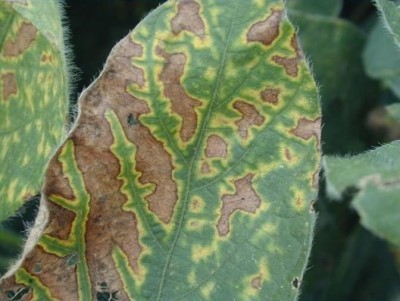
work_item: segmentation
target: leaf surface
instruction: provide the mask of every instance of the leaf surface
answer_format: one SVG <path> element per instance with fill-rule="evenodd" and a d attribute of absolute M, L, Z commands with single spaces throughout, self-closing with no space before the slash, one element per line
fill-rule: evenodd
<path fill-rule="evenodd" d="M 397 45 L 400 47 L 400 8 L 398 2 L 399 1 L 395 2 L 386 0 L 375 0 L 375 3 L 382 16 L 382 19 L 386 27 L 392 35 Z"/>
<path fill-rule="evenodd" d="M 369 35 L 363 54 L 363 59 L 366 72 L 371 77 L 380 80 L 394 92 L 398 98 L 400 96 L 400 61 L 399 48 L 395 43 L 392 36 L 384 26 L 383 22 L 378 21 Z"/>
<path fill-rule="evenodd" d="M 36 26 L 36 22 L 39 18 L 43 23 L 47 18 L 56 19 L 61 27 L 58 1 L 46 1 L 46 9 L 40 14 L 29 16 L 28 12 L 37 10 L 37 6 L 44 1 L 10 1 L 0 0 L 0 146 L 0 221 L 4 220 L 15 212 L 24 202 L 40 191 L 43 181 L 45 167 L 56 147 L 61 141 L 63 134 L 63 128 L 67 111 L 67 84 L 64 54 L 62 43 L 63 38 L 58 28 L 48 27 L 46 33 Z M 56 43 L 48 38 L 48 33 L 60 40 Z M 27 13 L 22 15 L 17 7 L 23 7 Z"/>
<path fill-rule="evenodd" d="M 167 2 L 155 10 L 128 36 L 113 49 L 100 76 L 81 96 L 79 118 L 73 132 L 57 152 L 48 169 L 41 213 L 47 205 L 49 212 L 49 222 L 38 245 L 27 257 L 15 275 L 3 281 L 0 296 L 26 290 L 23 300 L 267 300 L 296 300 L 310 249 L 315 216 L 311 206 L 316 197 L 318 187 L 320 116 L 316 87 L 296 39 L 295 32 L 285 16 L 283 1 L 273 0 L 198 1 L 184 0 Z"/>
<path fill-rule="evenodd" d="M 325 157 L 325 171 L 327 179 L 327 189 L 331 196 L 337 198 L 347 189 L 351 187 L 355 187 L 359 190 L 355 196 L 353 202 L 354 207 L 360 215 L 362 224 L 371 231 L 395 244 L 400 245 L 400 232 L 398 228 L 400 221 L 400 167 L 398 156 L 400 149 L 400 141 L 395 141 L 363 154 L 352 157 L 345 158 Z"/>

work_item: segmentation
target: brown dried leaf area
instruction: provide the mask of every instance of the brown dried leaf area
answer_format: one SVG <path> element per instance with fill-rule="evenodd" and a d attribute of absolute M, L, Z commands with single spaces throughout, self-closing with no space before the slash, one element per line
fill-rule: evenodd
<path fill-rule="evenodd" d="M 242 118 L 234 123 L 237 125 L 240 136 L 245 139 L 248 137 L 248 132 L 250 127 L 253 126 L 261 126 L 265 120 L 266 119 L 262 116 L 260 114 L 254 106 L 254 105 L 248 103 L 243 101 L 236 101 L 233 105 L 233 107 L 241 113 L 242 117 Z"/>
<path fill-rule="evenodd" d="M 279 9 L 272 9 L 270 15 L 264 20 L 256 23 L 252 25 L 247 33 L 247 42 L 259 42 L 266 46 L 270 46 L 279 35 L 280 31 L 280 25 L 282 18 L 283 11 Z"/>
<path fill-rule="evenodd" d="M 213 134 L 208 137 L 205 152 L 206 157 L 211 158 L 215 158 L 220 157 L 218 158 L 223 158 L 227 157 L 228 152 L 227 148 L 228 146 L 225 140 L 220 137 L 220 136 Z"/>
<path fill-rule="evenodd" d="M 10 96 L 15 95 L 16 95 L 18 91 L 17 84 L 14 73 L 6 73 L 1 75 L 2 83 L 2 99 L 6 101 Z"/>
<path fill-rule="evenodd" d="M 76 265 L 69 265 L 68 257 L 62 258 L 44 251 L 42 247 L 38 246 L 27 256 L 24 262 L 24 269 L 29 273 L 38 278 L 39 281 L 45 286 L 51 289 L 51 295 L 54 300 L 79 300 L 77 289 Z M 1 300 L 11 300 L 4 296 L 8 290 L 16 293 L 23 289 L 24 289 L 28 292 L 20 299 L 16 299 L 22 301 L 35 300 L 32 290 L 16 282 L 15 276 L 5 279 L 2 283 L 2 290 L 0 293 Z"/>
<path fill-rule="evenodd" d="M 136 170 L 140 175 L 139 182 L 153 188 L 152 193 L 146 196 L 148 207 L 162 222 L 166 223 L 170 221 L 177 199 L 177 187 L 172 177 L 172 166 L 171 157 L 165 149 L 163 144 L 155 138 L 147 127 L 140 121 L 140 116 L 151 112 L 146 102 L 135 97 L 126 91 L 133 82 L 141 86 L 144 82 L 143 70 L 131 65 L 132 57 L 142 57 L 142 47 L 134 42 L 128 37 L 121 41 L 112 52 L 101 75 L 81 97 L 80 101 L 81 111 L 76 127 L 65 144 L 60 149 L 49 165 L 44 192 L 50 199 L 49 207 L 50 211 L 49 222 L 45 234 L 58 240 L 79 239 L 70 237 L 71 233 L 78 233 L 69 227 L 82 227 L 71 222 L 78 216 L 51 202 L 52 197 L 58 196 L 73 202 L 88 202 L 89 211 L 84 227 L 85 257 L 92 286 L 92 296 L 95 301 L 99 283 L 105 283 L 109 291 L 118 293 L 119 300 L 129 300 L 112 257 L 112 251 L 117 247 L 121 249 L 134 273 L 139 277 L 143 276 L 137 262 L 144 248 L 139 242 L 138 220 L 135 212 L 127 211 L 124 207 L 128 201 L 128 196 L 121 191 L 123 182 L 119 177 L 121 170 L 120 161 L 111 150 L 114 140 L 112 130 L 105 114 L 114 111 L 119 120 L 127 140 L 136 146 L 135 158 Z M 66 300 L 78 300 L 76 272 L 64 273 L 68 267 L 65 258 L 56 257 L 36 247 L 22 266 L 31 274 L 37 276 L 40 281 L 50 289 L 53 299 Z M 80 174 L 71 174 L 71 169 L 62 159 L 66 149 L 72 148 Z M 72 191 L 67 175 L 77 179 L 82 175 L 85 192 Z M 42 264 L 42 272 L 38 275 L 32 268 L 38 263 Z"/>
<path fill-rule="evenodd" d="M 262 100 L 268 103 L 273 105 L 277 105 L 279 101 L 279 99 L 280 89 L 274 88 L 266 88 L 261 92 L 261 96 Z"/>
<path fill-rule="evenodd" d="M 230 224 L 229 226 L 230 219 L 233 213 L 238 210 L 244 211 L 250 213 L 255 213 L 261 204 L 261 200 L 255 191 L 253 187 L 252 182 L 254 176 L 253 174 L 249 174 L 244 177 L 240 179 L 235 181 L 234 186 L 235 184 L 236 193 L 232 195 L 228 195 L 226 194 L 222 196 L 222 202 L 221 215 L 218 221 L 217 225 L 217 229 L 220 236 L 224 236 L 228 234 L 230 230 Z"/>
<path fill-rule="evenodd" d="M 200 5 L 193 0 L 180 0 L 178 6 L 178 11 L 176 16 L 171 20 L 171 24 L 172 30 L 174 34 L 178 34 L 184 31 L 192 32 L 192 33 L 201 38 L 203 38 L 205 34 L 205 26 L 203 21 L 200 15 Z"/>
<path fill-rule="evenodd" d="M 201 105 L 200 101 L 189 96 L 180 82 L 183 75 L 186 62 L 186 56 L 182 53 L 169 54 L 159 47 L 157 47 L 157 54 L 165 59 L 165 63 L 163 68 L 159 77 L 163 84 L 164 88 L 164 94 L 171 102 L 172 111 L 178 114 L 182 119 L 182 124 L 180 130 L 180 137 L 185 142 L 189 141 L 193 136 L 197 127 L 197 115 L 195 109 L 196 107 Z"/>
<path fill-rule="evenodd" d="M 289 132 L 300 138 L 304 140 L 308 140 L 312 138 L 314 136 L 317 142 L 318 148 L 320 148 L 320 144 L 321 124 L 321 118 L 319 117 L 314 120 L 310 120 L 304 117 L 303 117 L 298 120 L 297 127 Z"/>
<path fill-rule="evenodd" d="M 14 57 L 18 56 L 24 52 L 32 43 L 36 37 L 37 30 L 32 24 L 27 22 L 23 22 L 18 30 L 14 39 L 7 39 L 3 47 L 3 51 L 2 52 L 5 57 Z"/>
<path fill-rule="evenodd" d="M 298 65 L 299 61 L 303 59 L 304 55 L 298 44 L 298 43 L 296 35 L 293 35 L 291 41 L 291 45 L 294 50 L 295 50 L 296 56 L 294 57 L 289 57 L 291 58 L 276 55 L 272 57 L 272 60 L 277 64 L 281 66 L 285 69 L 286 74 L 292 77 L 297 77 L 298 73 Z"/>
<path fill-rule="evenodd" d="M 260 276 L 262 275 L 258 276 L 252 279 L 251 284 L 251 286 L 255 289 L 259 290 L 263 287 L 261 286 L 262 284 L 262 276 Z"/>

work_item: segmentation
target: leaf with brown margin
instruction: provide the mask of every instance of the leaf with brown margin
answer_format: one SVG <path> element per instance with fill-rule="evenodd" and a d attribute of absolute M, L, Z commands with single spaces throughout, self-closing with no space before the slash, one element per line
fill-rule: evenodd
<path fill-rule="evenodd" d="M 312 184 L 313 177 L 319 167 L 318 122 L 313 126 L 313 135 L 305 139 L 296 135 L 305 130 L 298 120 L 317 120 L 320 114 L 316 89 L 307 65 L 295 46 L 295 32 L 283 12 L 283 1 L 276 0 L 182 1 L 168 1 L 154 11 L 134 30 L 113 49 L 100 76 L 82 95 L 79 101 L 80 113 L 76 126 L 50 163 L 43 192 L 42 209 L 48 204 L 49 222 L 37 247 L 30 253 L 14 276 L 4 281 L 0 290 L 0 299 L 9 291 L 28 290 L 22 300 L 101 300 L 105 298 L 123 300 L 223 300 L 227 298 L 239 300 L 293 300 L 298 294 L 298 287 L 293 289 L 292 280 L 302 278 L 310 249 L 315 216 L 309 209 L 318 191 Z M 273 57 L 296 58 L 297 77 L 287 76 L 284 66 L 274 63 Z M 261 96 L 266 89 L 273 89 L 277 101 L 272 105 Z"/>

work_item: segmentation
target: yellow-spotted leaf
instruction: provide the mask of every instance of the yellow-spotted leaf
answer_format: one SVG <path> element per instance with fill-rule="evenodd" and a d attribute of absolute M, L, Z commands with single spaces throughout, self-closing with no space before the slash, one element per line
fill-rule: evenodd
<path fill-rule="evenodd" d="M 27 0 L 23 1 L 0 0 L 0 168 L 0 221 L 4 220 L 11 215 L 27 200 L 39 192 L 43 183 L 43 177 L 46 165 L 63 136 L 63 129 L 67 111 L 67 85 L 63 41 L 61 26 L 60 8 L 58 1 Z"/>
<path fill-rule="evenodd" d="M 312 206 L 317 194 L 319 162 L 320 112 L 315 84 L 297 42 L 294 29 L 287 19 L 282 0 L 183 0 L 168 2 L 157 8 L 113 49 L 100 76 L 80 97 L 80 116 L 73 131 L 49 164 L 39 216 L 49 213 L 48 223 L 39 242 L 13 276 L 2 281 L 0 297 L 17 296 L 21 300 L 188 300 L 192 301 L 209 300 L 296 300 L 310 251 L 315 217 Z"/>

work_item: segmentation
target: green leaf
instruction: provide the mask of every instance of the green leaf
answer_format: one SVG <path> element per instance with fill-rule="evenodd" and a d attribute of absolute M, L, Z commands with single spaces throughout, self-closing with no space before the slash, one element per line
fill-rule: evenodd
<path fill-rule="evenodd" d="M 291 10 L 289 14 L 290 19 L 298 28 L 300 43 L 303 48 L 306 57 L 310 59 L 316 80 L 320 88 L 322 107 L 323 125 L 322 137 L 324 152 L 329 154 L 340 153 L 359 152 L 366 148 L 362 139 L 365 132 L 363 115 L 374 99 L 374 85 L 364 74 L 361 56 L 365 41 L 364 34 L 354 25 L 346 21 L 336 18 L 315 15 Z M 340 137 L 340 143 L 338 143 L 337 137 Z"/>
<path fill-rule="evenodd" d="M 330 16 L 338 16 L 341 10 L 342 6 L 342 0 L 321 0 L 317 1 L 313 0 L 287 0 L 287 8 L 291 10 L 296 10 L 307 13 L 319 15 Z"/>
<path fill-rule="evenodd" d="M 375 3 L 382 16 L 383 24 L 384 22 L 385 26 L 389 31 L 392 35 L 397 45 L 400 47 L 400 8 L 397 3 L 391 1 L 385 0 L 375 0 Z"/>
<path fill-rule="evenodd" d="M 399 50 L 390 34 L 384 26 L 381 21 L 376 23 L 369 35 L 367 43 L 363 53 L 363 58 L 364 64 L 367 74 L 371 77 L 382 81 L 386 85 L 400 98 L 400 55 Z"/>
<path fill-rule="evenodd" d="M 59 149 L 49 165 L 40 216 L 47 202 L 50 221 L 36 248 L 30 253 L 14 276 L 4 280 L 0 292 L 0 299 L 8 291 L 15 292 L 29 288 L 26 300 L 112 300 L 294 300 L 297 296 L 310 251 L 315 217 L 312 205 L 317 196 L 319 161 L 320 112 L 315 84 L 297 43 L 294 29 L 286 18 L 283 0 L 185 1 L 168 1 L 155 10 L 113 49 L 100 76 L 80 97 L 80 116 L 72 133 Z"/>
<path fill-rule="evenodd" d="M 388 113 L 389 117 L 393 119 L 394 121 L 399 122 L 400 122 L 400 103 L 396 103 L 389 105 L 385 107 Z"/>
<path fill-rule="evenodd" d="M 331 196 L 335 198 L 340 198 L 341 194 L 347 189 L 354 187 L 359 190 L 354 197 L 353 204 L 355 208 L 361 217 L 361 221 L 364 226 L 371 231 L 395 244 L 400 245 L 400 233 L 398 229 L 400 222 L 400 162 L 397 157 L 400 152 L 400 141 L 395 141 L 368 152 L 352 157 L 345 158 L 325 157 L 325 172 L 327 180 L 327 189 Z"/>
<path fill-rule="evenodd" d="M 45 1 L 10 1 L 0 0 L 0 143 L 1 147 L 0 152 L 0 221 L 4 220 L 11 215 L 28 199 L 39 192 L 43 183 L 43 178 L 45 167 L 51 155 L 63 136 L 63 127 L 67 111 L 67 83 L 64 54 L 62 43 L 62 35 L 59 28 L 61 25 L 58 1 L 46 1 L 46 9 L 38 14 L 38 6 L 41 10 Z M 58 20 L 58 28 L 49 28 L 44 32 L 35 24 L 52 24 L 54 20 Z M 29 11 L 37 12 L 30 17 Z M 47 38 L 52 33 L 54 40 Z M 49 17 L 52 21 L 46 22 Z"/>

